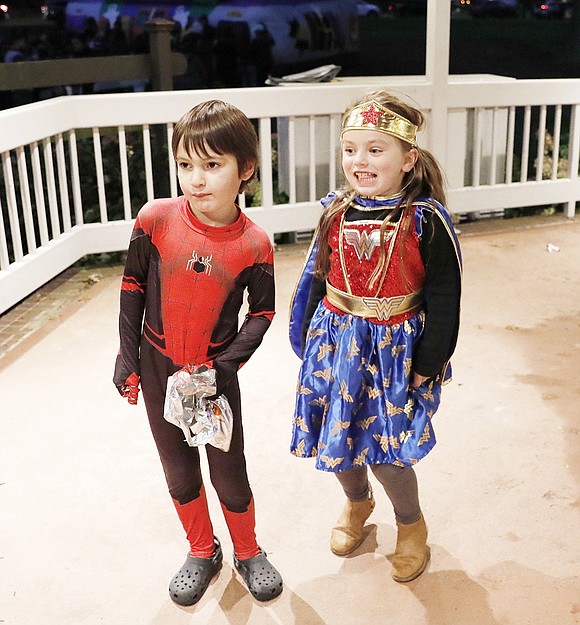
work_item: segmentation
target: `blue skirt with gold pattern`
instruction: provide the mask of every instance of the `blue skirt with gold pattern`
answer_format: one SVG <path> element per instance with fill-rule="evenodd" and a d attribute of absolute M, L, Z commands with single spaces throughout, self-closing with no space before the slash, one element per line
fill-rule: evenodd
<path fill-rule="evenodd" d="M 296 406 L 293 422 L 291 453 L 299 457 L 316 457 L 316 469 L 334 472 L 344 471 L 358 466 L 381 463 L 412 466 L 432 449 L 436 441 L 431 419 L 440 404 L 441 380 L 429 380 L 418 388 L 410 388 L 413 346 L 423 329 L 424 316 L 422 312 L 401 323 L 390 325 L 375 324 L 364 318 L 329 311 L 321 301 L 310 325 L 298 382 Z"/>

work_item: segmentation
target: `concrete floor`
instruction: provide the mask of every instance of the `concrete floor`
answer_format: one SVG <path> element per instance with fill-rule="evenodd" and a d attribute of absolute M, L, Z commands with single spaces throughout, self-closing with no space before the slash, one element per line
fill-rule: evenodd
<path fill-rule="evenodd" d="M 117 346 L 116 326 L 119 275 L 105 276 L 78 302 L 0 364 L 0 623 L 19 625 L 357 625 L 363 623 L 377 625 L 569 625 L 580 623 L 580 223 L 576 221 L 500 232 L 462 233 L 465 271 L 462 329 L 454 362 L 454 381 L 445 389 L 442 407 L 433 421 L 440 443 L 417 467 L 423 508 L 429 527 L 433 562 L 422 577 L 404 586 L 390 580 L 388 556 L 394 547 L 393 513 L 381 491 L 363 545 L 351 558 L 336 558 L 328 549 L 329 534 L 344 501 L 334 476 L 315 471 L 311 461 L 294 458 L 288 451 L 298 361 L 291 351 L 286 337 L 288 300 L 302 261 L 301 248 L 277 253 L 278 315 L 261 348 L 241 372 L 248 466 L 256 501 L 259 540 L 285 578 L 285 590 L 279 598 L 263 606 L 252 599 L 232 566 L 231 547 L 214 491 L 208 488 L 215 528 L 225 548 L 224 567 L 197 607 L 179 608 L 170 602 L 166 586 L 186 555 L 186 543 L 168 495 L 141 401 L 135 408 L 120 399 L 110 380 Z M 547 251 L 550 242 L 560 251 Z"/>

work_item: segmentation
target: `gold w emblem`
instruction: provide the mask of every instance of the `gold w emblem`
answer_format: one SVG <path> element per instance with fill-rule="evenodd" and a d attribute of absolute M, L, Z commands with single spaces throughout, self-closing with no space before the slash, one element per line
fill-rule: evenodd
<path fill-rule="evenodd" d="M 431 437 L 429 424 L 426 424 L 423 433 L 420 438 L 418 442 L 418 446 L 419 446 L 425 442 L 427 442 Z"/>
<path fill-rule="evenodd" d="M 399 449 L 400 446 L 397 438 L 393 436 L 389 436 L 388 438 L 389 440 L 389 444 L 395 449 Z"/>
<path fill-rule="evenodd" d="M 343 380 L 340 387 L 339 394 L 342 398 L 344 400 L 347 402 L 351 403 L 354 401 L 348 390 L 347 384 L 345 380 Z"/>
<path fill-rule="evenodd" d="M 338 325 L 340 331 L 344 331 L 345 330 L 351 326 L 351 322 L 350 317 L 347 317 L 343 322 Z"/>
<path fill-rule="evenodd" d="M 309 404 L 314 406 L 323 407 L 323 413 L 321 419 L 321 426 L 322 422 L 324 422 L 330 403 L 326 401 L 326 395 L 311 401 L 310 400 Z M 313 415 L 313 420 L 316 421 L 315 417 Z"/>
<path fill-rule="evenodd" d="M 350 421 L 346 422 L 341 421 L 337 421 L 334 425 L 331 431 L 331 436 L 334 436 L 338 434 L 343 430 L 344 430 L 348 429 L 350 425 Z"/>
<path fill-rule="evenodd" d="M 307 433 L 309 433 L 309 429 L 303 417 L 298 417 L 293 420 L 293 422 L 297 428 Z"/>
<path fill-rule="evenodd" d="M 369 260 L 377 247 L 380 246 L 380 230 L 373 230 L 369 233 L 365 231 L 360 231 L 356 229 L 350 229 L 344 228 L 344 237 L 347 244 L 353 247 L 360 262 L 364 259 Z M 387 233 L 385 237 L 385 242 L 389 239 L 392 233 Z"/>
<path fill-rule="evenodd" d="M 348 360 L 357 355 L 360 353 L 360 349 L 357 344 L 356 341 L 355 337 L 352 337 L 350 342 L 349 349 L 346 355 L 346 359 Z"/>
<path fill-rule="evenodd" d="M 321 407 L 325 405 L 326 401 L 326 395 L 319 398 L 313 400 L 308 403 L 311 405 L 317 406 Z"/>
<path fill-rule="evenodd" d="M 334 468 L 343 462 L 344 458 L 343 457 L 339 458 L 332 458 L 326 455 L 324 455 L 320 457 L 323 462 L 330 468 Z"/>
<path fill-rule="evenodd" d="M 373 316 L 380 320 L 388 320 L 396 309 L 400 306 L 405 299 L 405 296 L 402 295 L 389 298 L 362 298 L 363 302 L 369 309 L 375 313 Z"/>
<path fill-rule="evenodd" d="M 405 351 L 405 345 L 397 345 L 392 347 L 391 352 L 393 358 L 397 358 L 401 353 Z"/>
<path fill-rule="evenodd" d="M 434 400 L 434 396 L 432 391 L 433 389 L 433 382 L 431 382 L 428 387 L 426 392 L 422 394 L 423 398 L 429 401 L 433 401 Z"/>
<path fill-rule="evenodd" d="M 366 366 L 367 373 L 368 372 L 372 375 L 377 375 L 379 371 L 378 366 L 373 364 Z"/>
<path fill-rule="evenodd" d="M 328 353 L 332 352 L 335 348 L 335 346 L 327 343 L 320 345 L 317 359 L 318 361 L 322 360 Z"/>
<path fill-rule="evenodd" d="M 313 393 L 313 391 L 307 387 L 302 385 L 301 386 L 299 382 L 297 388 L 297 393 L 301 395 L 308 395 Z"/>
<path fill-rule="evenodd" d="M 364 462 L 369 450 L 369 448 L 364 448 L 366 449 L 362 450 L 360 454 L 353 459 L 353 465 L 358 466 L 360 466 L 364 464 Z"/>
<path fill-rule="evenodd" d="M 294 450 L 293 449 L 292 454 L 298 457 L 305 457 L 305 441 L 301 440 Z"/>
<path fill-rule="evenodd" d="M 379 389 L 377 389 L 370 386 L 365 386 L 365 390 L 367 394 L 370 399 L 375 399 L 381 396 L 384 393 Z"/>
<path fill-rule="evenodd" d="M 391 329 L 387 326 L 385 330 L 385 335 L 383 339 L 380 342 L 378 346 L 380 349 L 384 349 L 387 346 L 391 344 L 392 340 L 392 336 Z"/>
<path fill-rule="evenodd" d="M 314 371 L 313 374 L 316 377 L 322 378 L 326 381 L 333 381 L 334 379 L 332 373 L 332 369 L 331 367 L 327 368 L 328 369 Z"/>
<path fill-rule="evenodd" d="M 374 434 L 373 437 L 379 444 L 383 452 L 386 452 L 389 446 L 389 437 L 384 435 Z"/>
<path fill-rule="evenodd" d="M 375 416 L 371 416 L 365 419 L 358 422 L 357 421 L 357 426 L 364 430 L 368 430 L 368 429 L 373 422 L 377 419 L 377 418 L 376 414 Z"/>
<path fill-rule="evenodd" d="M 408 440 L 412 435 L 412 431 L 408 430 L 407 431 L 401 432 L 399 435 L 399 439 L 401 443 L 402 444 L 406 443 Z"/>
<path fill-rule="evenodd" d="M 387 399 L 386 402 L 387 408 L 387 412 L 389 416 L 395 416 L 404 412 L 403 408 L 401 408 L 392 403 Z"/>

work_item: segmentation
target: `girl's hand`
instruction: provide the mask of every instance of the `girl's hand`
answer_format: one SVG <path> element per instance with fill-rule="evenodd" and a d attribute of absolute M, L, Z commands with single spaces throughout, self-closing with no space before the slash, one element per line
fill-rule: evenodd
<path fill-rule="evenodd" d="M 422 384 L 428 379 L 429 379 L 428 376 L 423 376 L 415 372 L 414 371 L 411 385 L 414 389 L 418 387 Z"/>

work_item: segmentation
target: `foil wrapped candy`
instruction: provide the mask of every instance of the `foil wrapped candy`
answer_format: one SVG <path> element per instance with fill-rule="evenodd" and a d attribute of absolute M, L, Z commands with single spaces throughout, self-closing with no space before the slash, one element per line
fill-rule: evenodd
<path fill-rule="evenodd" d="M 230 447 L 233 423 L 233 415 L 227 399 L 223 394 L 216 398 L 208 399 L 216 394 L 216 373 L 214 369 L 202 365 L 198 367 L 189 367 L 178 371 L 168 378 L 164 407 L 164 418 L 169 422 L 181 428 L 185 436 L 186 443 L 191 446 L 202 446 L 206 443 L 227 452 Z"/>

